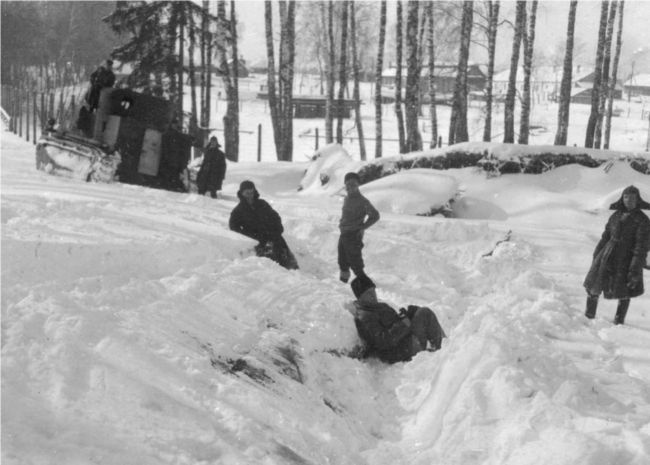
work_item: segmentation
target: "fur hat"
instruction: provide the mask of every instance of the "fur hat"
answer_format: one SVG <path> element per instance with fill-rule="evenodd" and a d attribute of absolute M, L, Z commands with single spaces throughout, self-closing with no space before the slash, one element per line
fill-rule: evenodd
<path fill-rule="evenodd" d="M 348 181 L 348 180 L 355 179 L 360 183 L 360 176 L 355 172 L 349 172 L 345 174 L 344 179 L 344 183 Z"/>
<path fill-rule="evenodd" d="M 242 193 L 245 190 L 249 189 L 253 189 L 254 191 L 254 199 L 258 199 L 260 196 L 253 182 L 249 180 L 245 180 L 241 182 L 239 190 L 237 193 L 237 197 L 241 200 L 243 200 L 244 199 Z"/>
<path fill-rule="evenodd" d="M 625 210 L 625 206 L 623 200 L 623 196 L 626 194 L 632 194 L 636 195 L 637 199 L 637 208 L 641 209 L 650 210 L 650 204 L 641 198 L 639 189 L 635 185 L 630 185 L 622 191 L 620 199 L 610 205 L 610 210 Z"/>
<path fill-rule="evenodd" d="M 358 299 L 369 289 L 376 287 L 373 281 L 369 277 L 365 276 L 356 276 L 351 283 L 351 287 L 354 294 L 357 299 Z"/>

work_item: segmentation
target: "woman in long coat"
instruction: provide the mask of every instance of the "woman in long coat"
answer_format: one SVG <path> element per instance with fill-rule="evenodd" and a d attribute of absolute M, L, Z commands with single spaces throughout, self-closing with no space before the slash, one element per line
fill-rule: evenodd
<path fill-rule="evenodd" d="M 641 210 L 650 208 L 650 204 L 641 199 L 639 190 L 634 185 L 624 189 L 620 199 L 609 207 L 615 211 L 610 217 L 601 238 L 594 251 L 592 264 L 584 282 L 584 286 L 588 294 L 585 315 L 589 318 L 595 318 L 599 295 L 603 292 L 605 299 L 619 299 L 614 324 L 623 324 L 630 303 L 630 299 L 642 295 L 644 291 L 643 280 L 643 269 L 646 264 L 650 233 L 650 220 Z"/>
<path fill-rule="evenodd" d="M 221 191 L 223 179 L 225 178 L 226 168 L 225 154 L 220 149 L 220 145 L 216 137 L 212 136 L 204 151 L 204 155 L 201 167 L 197 176 L 197 185 L 199 194 L 203 196 L 206 192 L 210 192 L 212 198 L 217 198 L 217 191 Z"/>

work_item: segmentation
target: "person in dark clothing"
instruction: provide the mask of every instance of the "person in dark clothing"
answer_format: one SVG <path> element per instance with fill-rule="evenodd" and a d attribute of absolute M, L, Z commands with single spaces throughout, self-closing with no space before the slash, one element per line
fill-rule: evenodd
<path fill-rule="evenodd" d="M 359 189 L 360 179 L 358 173 L 350 172 L 345 175 L 344 179 L 347 195 L 344 200 L 339 227 L 341 233 L 338 244 L 338 263 L 340 271 L 340 281 L 347 283 L 350 277 L 350 268 L 356 276 L 365 276 L 362 252 L 364 231 L 377 222 L 381 216 L 367 198 L 362 195 Z"/>
<path fill-rule="evenodd" d="M 175 117 L 170 124 L 169 128 L 162 134 L 161 143 L 162 150 L 158 176 L 160 177 L 161 186 L 165 189 L 178 192 L 186 192 L 187 188 L 182 182 L 181 177 L 189 162 L 191 150 L 191 137 L 183 133 L 180 123 Z"/>
<path fill-rule="evenodd" d="M 409 305 L 406 309 L 402 308 L 399 313 L 386 303 L 377 301 L 375 286 L 370 278 L 364 276 L 353 279 L 351 286 L 357 300 L 349 308 L 355 319 L 355 323 L 359 335 L 366 345 L 366 356 L 376 357 L 385 362 L 392 363 L 409 360 L 417 353 L 424 350 L 436 351 L 441 348 L 442 340 L 446 335 L 432 310 L 428 308 Z"/>
<path fill-rule="evenodd" d="M 609 207 L 615 211 L 610 217 L 601 238 L 594 251 L 592 264 L 583 284 L 588 294 L 585 315 L 589 319 L 595 317 L 599 296 L 602 292 L 606 299 L 619 299 L 614 324 L 623 324 L 630 304 L 630 299 L 644 294 L 643 277 L 643 269 L 646 263 L 646 259 L 650 237 L 650 220 L 641 210 L 650 209 L 650 205 L 641 198 L 639 190 L 633 185 L 624 189 L 620 199 Z"/>
<path fill-rule="evenodd" d="M 91 112 L 97 109 L 99 102 L 100 93 L 103 88 L 112 87 L 115 83 L 116 77 L 112 70 L 113 60 L 107 59 L 104 63 L 97 68 L 90 76 L 90 87 L 86 95 L 86 101 Z"/>
<path fill-rule="evenodd" d="M 217 198 L 217 192 L 222 189 L 222 183 L 225 176 L 226 168 L 226 159 L 225 155 L 220 149 L 217 137 L 212 136 L 204 151 L 204 155 L 202 163 L 197 176 L 197 185 L 199 194 L 202 195 L 209 191 L 212 198 Z"/>
<path fill-rule="evenodd" d="M 255 248 L 257 255 L 270 258 L 288 269 L 298 269 L 298 264 L 282 235 L 284 231 L 280 216 L 265 200 L 261 199 L 252 181 L 246 180 L 241 183 L 237 196 L 241 200 L 231 213 L 229 223 L 230 229 L 258 241 L 258 245 Z"/>

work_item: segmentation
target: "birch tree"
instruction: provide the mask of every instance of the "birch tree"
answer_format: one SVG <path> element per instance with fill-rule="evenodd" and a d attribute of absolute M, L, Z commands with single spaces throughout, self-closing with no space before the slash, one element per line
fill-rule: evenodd
<path fill-rule="evenodd" d="M 611 48 L 614 24 L 616 15 L 617 5 L 617 1 L 611 1 L 609 10 L 604 48 L 602 78 L 600 86 L 598 91 L 599 95 L 599 101 L 598 116 L 594 133 L 594 148 L 600 148 L 601 145 L 603 121 L 605 113 L 605 108 L 608 97 L 609 89 L 609 71 L 611 59 Z"/>
<path fill-rule="evenodd" d="M 617 79 L 618 66 L 619 62 L 622 43 L 623 17 L 624 11 L 624 1 L 621 0 L 619 8 L 619 19 L 617 35 L 616 48 L 612 69 L 611 78 L 609 82 L 608 97 L 607 107 L 604 131 L 604 142 L 603 149 L 609 149 L 610 136 L 611 132 L 611 121 L 613 109 L 613 102 Z"/>
<path fill-rule="evenodd" d="M 605 0 L 601 2 L 600 26 L 599 27 L 598 40 L 596 54 L 596 61 L 594 73 L 594 80 L 591 95 L 591 108 L 585 136 L 585 147 L 590 148 L 594 148 L 594 143 L 595 131 L 597 123 L 600 104 L 600 87 L 602 79 L 603 63 L 608 13 L 609 2 Z"/>
<path fill-rule="evenodd" d="M 486 114 L 483 135 L 483 141 L 487 142 L 491 141 L 492 135 L 492 117 L 493 95 L 493 88 L 495 61 L 496 42 L 500 4 L 499 0 L 493 1 L 487 0 L 488 14 L 488 29 L 487 33 L 488 39 L 488 60 L 485 92 L 486 98 L 486 105 L 485 112 Z"/>
<path fill-rule="evenodd" d="M 516 7 L 516 15 L 512 49 L 509 77 L 504 108 L 504 143 L 514 143 L 515 139 L 514 126 L 514 117 L 516 93 L 517 74 L 521 44 L 526 22 L 526 2 L 522 0 L 518 0 Z"/>
<path fill-rule="evenodd" d="M 402 110 L 402 48 L 403 38 L 402 25 L 403 21 L 402 4 L 402 0 L 397 0 L 396 12 L 397 16 L 396 21 L 396 59 L 395 82 L 395 111 L 397 119 L 399 144 L 399 149 L 400 153 L 404 153 L 406 150 L 405 138 L 404 121 Z"/>
<path fill-rule="evenodd" d="M 523 34 L 524 62 L 524 78 L 521 107 L 520 128 L 518 142 L 520 144 L 528 144 L 530 120 L 531 93 L 530 86 L 534 46 L 536 18 L 536 13 L 538 4 L 538 0 L 533 0 L 528 21 L 528 32 Z"/>
<path fill-rule="evenodd" d="M 345 91 L 347 86 L 347 49 L 348 45 L 347 41 L 348 33 L 348 23 L 349 1 L 345 0 L 342 2 L 341 27 L 341 37 L 339 61 L 339 84 L 337 106 L 337 113 L 338 111 L 336 138 L 337 143 L 342 144 L 343 140 L 343 116 Z"/>
<path fill-rule="evenodd" d="M 449 130 L 449 145 L 470 140 L 469 139 L 467 123 L 467 75 L 473 18 L 473 2 L 465 0 L 463 3 L 463 12 L 461 22 L 461 35 L 459 55 L 457 68 Z"/>
<path fill-rule="evenodd" d="M 557 145 L 566 145 L 567 141 L 570 109 L 570 103 L 572 83 L 574 36 L 576 13 L 578 1 L 572 0 L 569 7 L 566 43 L 562 77 L 560 88 L 558 111 L 558 124 L 554 144 Z"/>
<path fill-rule="evenodd" d="M 407 49 L 407 78 L 405 96 L 406 130 L 406 152 L 418 151 L 422 149 L 422 141 L 418 126 L 420 69 L 418 51 L 418 27 L 419 23 L 418 6 L 418 0 L 408 0 L 407 11 L 407 33 L 406 37 Z"/>
<path fill-rule="evenodd" d="M 375 158 L 382 158 L 382 95 L 381 91 L 382 87 L 383 62 L 386 30 L 386 11 L 387 7 L 386 0 L 381 0 L 380 11 L 379 39 L 376 64 L 375 73 L 375 140 Z"/>
<path fill-rule="evenodd" d="M 426 12 L 428 20 L 427 40 L 429 69 L 429 88 L 430 110 L 431 137 L 430 148 L 434 148 L 437 147 L 438 137 L 436 99 L 435 66 L 434 29 L 434 14 L 433 1 L 428 1 L 426 8 Z"/>
<path fill-rule="evenodd" d="M 361 114 L 360 86 L 359 65 L 359 59 L 357 49 L 357 24 L 355 4 L 354 2 L 350 2 L 350 10 L 351 42 L 353 66 L 353 78 L 354 82 L 353 87 L 353 97 L 355 108 L 355 124 L 357 128 L 357 133 L 359 141 L 359 145 L 360 159 L 365 162 L 366 158 L 366 152 L 364 135 Z"/>

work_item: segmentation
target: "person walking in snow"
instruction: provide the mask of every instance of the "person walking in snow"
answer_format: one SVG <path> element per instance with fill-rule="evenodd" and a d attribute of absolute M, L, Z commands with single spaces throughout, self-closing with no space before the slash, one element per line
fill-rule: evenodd
<path fill-rule="evenodd" d="M 363 276 L 354 278 L 350 285 L 357 300 L 348 308 L 354 317 L 358 333 L 366 345 L 366 351 L 365 356 L 376 357 L 385 362 L 392 363 L 409 360 L 417 353 L 424 350 L 436 351 L 441 348 L 442 340 L 446 335 L 432 310 L 426 307 L 421 307 L 410 305 L 398 313 L 389 305 L 377 300 L 375 285 L 368 277 Z"/>
<path fill-rule="evenodd" d="M 364 264 L 362 254 L 364 231 L 376 223 L 380 219 L 380 214 L 367 198 L 362 195 L 359 189 L 360 181 L 359 175 L 354 172 L 350 172 L 345 175 L 344 180 L 347 195 L 343 201 L 342 214 L 339 224 L 340 234 L 338 245 L 338 263 L 340 270 L 340 281 L 347 283 L 350 277 L 350 268 L 357 277 L 367 278 L 364 269 Z"/>
<path fill-rule="evenodd" d="M 216 136 L 212 136 L 204 151 L 203 160 L 197 176 L 197 183 L 199 195 L 203 195 L 209 191 L 212 198 L 217 198 L 217 192 L 221 190 L 226 171 L 226 158 L 224 152 L 220 150 L 220 145 Z"/>
<path fill-rule="evenodd" d="M 610 209 L 615 211 L 610 217 L 601 238 L 594 251 L 592 263 L 584 282 L 587 296 L 585 316 L 591 319 L 595 317 L 599 296 L 602 292 L 606 299 L 619 299 L 614 324 L 623 324 L 628 310 L 631 298 L 638 297 L 644 293 L 643 274 L 650 237 L 650 220 L 641 210 L 650 209 L 650 205 L 641 198 L 639 189 L 634 186 L 629 186 L 622 191 L 621 199 L 611 205 Z"/>
<path fill-rule="evenodd" d="M 255 248 L 257 255 L 270 258 L 288 269 L 298 269 L 298 264 L 282 235 L 284 231 L 280 215 L 264 200 L 260 196 L 253 182 L 245 179 L 241 184 L 237 195 L 240 200 L 239 204 L 234 208 L 230 215 L 229 224 L 230 229 L 258 241 L 258 245 Z"/>

